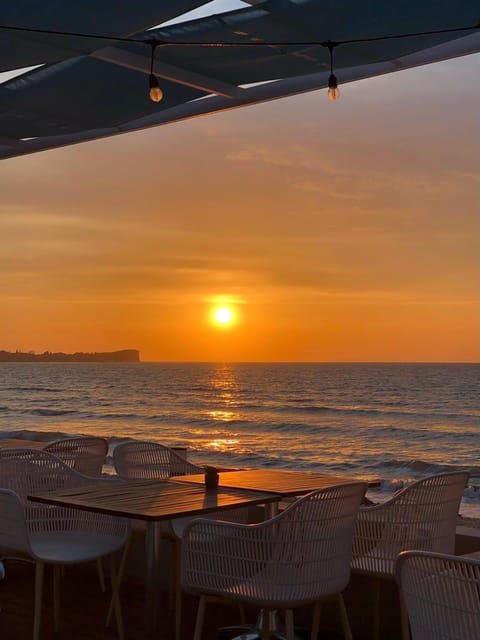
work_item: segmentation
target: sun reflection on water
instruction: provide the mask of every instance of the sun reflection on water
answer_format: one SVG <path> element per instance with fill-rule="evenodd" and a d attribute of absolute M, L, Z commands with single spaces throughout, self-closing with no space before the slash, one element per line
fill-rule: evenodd
<path fill-rule="evenodd" d="M 240 442 L 239 439 L 227 438 L 219 438 L 208 442 L 207 446 L 212 449 L 218 452 L 223 452 L 235 450 Z"/>
<path fill-rule="evenodd" d="M 236 417 L 235 416 L 234 412 L 221 410 L 212 410 L 214 411 L 209 411 L 208 414 L 212 419 L 226 422 L 232 420 Z"/>

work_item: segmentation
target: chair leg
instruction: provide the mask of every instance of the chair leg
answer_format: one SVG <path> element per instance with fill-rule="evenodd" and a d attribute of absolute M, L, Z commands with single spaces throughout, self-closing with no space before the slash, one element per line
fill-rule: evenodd
<path fill-rule="evenodd" d="M 124 631 L 123 620 L 119 596 L 119 585 L 115 561 L 115 554 L 110 554 L 109 558 L 110 572 L 112 587 L 112 601 L 115 612 L 115 614 L 117 625 L 117 631 L 119 640 L 124 640 Z"/>
<path fill-rule="evenodd" d="M 122 555 L 119 567 L 117 574 L 117 592 L 119 593 L 121 583 L 123 580 L 125 569 L 129 551 L 131 546 L 132 538 L 131 532 L 127 539 Z M 107 628 L 110 624 L 113 613 L 114 605 L 114 596 L 112 595 L 111 601 L 109 607 L 106 619 L 105 625 Z"/>
<path fill-rule="evenodd" d="M 205 614 L 206 602 L 206 596 L 201 596 L 199 602 L 196 622 L 193 640 L 201 640 L 202 636 L 203 626 Z"/>
<path fill-rule="evenodd" d="M 341 622 L 345 640 L 352 640 L 352 636 L 351 629 L 348 618 L 347 612 L 344 601 L 343 595 L 340 593 L 338 596 L 338 600 L 340 611 Z"/>
<path fill-rule="evenodd" d="M 373 640 L 380 640 L 380 580 L 375 578 L 374 583 L 374 608 L 373 631 Z"/>
<path fill-rule="evenodd" d="M 177 563 L 178 563 L 176 555 L 176 542 L 172 539 L 171 546 L 170 562 L 169 573 L 169 608 L 174 610 L 175 604 L 175 595 L 176 581 Z"/>
<path fill-rule="evenodd" d="M 242 625 L 245 625 L 246 623 L 245 607 L 243 603 L 239 603 L 239 607 L 240 621 Z"/>
<path fill-rule="evenodd" d="M 311 640 L 317 640 L 319 631 L 320 623 L 320 619 L 322 607 L 322 602 L 315 602 L 312 621 Z"/>
<path fill-rule="evenodd" d="M 174 541 L 174 569 L 175 573 L 174 575 L 175 583 L 174 581 L 175 595 L 175 636 L 176 640 L 180 640 L 181 636 L 182 606 L 182 592 L 180 570 L 180 556 L 181 548 L 180 550 L 181 541 Z"/>
<path fill-rule="evenodd" d="M 400 586 L 398 590 L 399 594 L 400 611 L 401 623 L 401 634 L 402 640 L 410 640 L 411 635 L 410 634 L 409 622 L 407 609 L 405 603 L 402 591 L 401 591 Z"/>
<path fill-rule="evenodd" d="M 262 631 L 261 640 L 269 640 L 270 632 L 270 609 L 263 609 L 262 614 Z"/>
<path fill-rule="evenodd" d="M 59 565 L 53 565 L 53 589 L 54 611 L 54 629 L 55 633 L 58 633 L 60 625 L 60 583 L 62 567 Z"/>
<path fill-rule="evenodd" d="M 295 640 L 294 633 L 294 624 L 293 613 L 292 609 L 287 609 L 285 612 L 286 639 L 287 640 Z"/>
<path fill-rule="evenodd" d="M 100 586 L 102 593 L 105 593 L 106 590 L 104 573 L 103 566 L 101 558 L 98 558 L 96 562 L 97 564 L 97 570 Z"/>
<path fill-rule="evenodd" d="M 43 562 L 36 562 L 35 579 L 35 594 L 34 615 L 34 619 L 33 640 L 40 640 L 41 609 L 42 605 L 43 592 L 44 570 L 45 566 Z"/>

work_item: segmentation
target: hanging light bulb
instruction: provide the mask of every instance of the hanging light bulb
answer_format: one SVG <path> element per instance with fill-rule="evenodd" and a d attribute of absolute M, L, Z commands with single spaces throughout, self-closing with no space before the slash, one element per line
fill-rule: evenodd
<path fill-rule="evenodd" d="M 329 77 L 328 86 L 328 96 L 329 100 L 334 100 L 338 99 L 340 95 L 340 91 L 338 88 L 338 83 L 335 74 L 331 73 Z"/>
<path fill-rule="evenodd" d="M 155 49 L 159 42 L 155 40 L 150 40 L 149 42 L 151 46 L 151 61 L 149 79 L 149 96 L 151 101 L 156 103 L 160 102 L 163 98 L 163 92 L 160 87 L 157 78 L 153 72 L 153 68 L 154 60 Z"/>
<path fill-rule="evenodd" d="M 152 73 L 150 73 L 149 78 L 149 87 L 150 85 L 149 94 L 150 100 L 154 102 L 160 102 L 163 98 L 163 92 L 159 85 L 157 77 Z"/>
<path fill-rule="evenodd" d="M 329 40 L 326 45 L 329 50 L 330 58 L 330 73 L 328 81 L 328 96 L 329 100 L 337 100 L 340 96 L 340 91 L 338 87 L 338 82 L 336 77 L 333 71 L 333 48 L 339 44 Z"/>

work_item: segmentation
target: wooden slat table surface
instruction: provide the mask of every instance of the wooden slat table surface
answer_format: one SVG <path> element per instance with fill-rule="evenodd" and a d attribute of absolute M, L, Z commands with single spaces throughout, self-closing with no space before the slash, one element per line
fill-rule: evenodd
<path fill-rule="evenodd" d="M 21 448 L 42 449 L 49 443 L 45 441 L 40 441 L 24 439 L 6 438 L 0 438 L 0 449 L 9 448 Z"/>
<path fill-rule="evenodd" d="M 275 469 L 253 469 L 249 470 L 219 472 L 219 487 L 225 489 L 229 488 L 246 489 L 277 493 L 285 497 L 305 494 L 315 490 L 329 487 L 339 484 L 355 481 L 353 477 L 345 477 L 306 472 Z M 171 479 L 180 484 L 187 483 L 204 483 L 204 477 L 201 473 L 196 475 L 180 476 Z M 368 486 L 377 486 L 377 482 L 373 481 Z"/>
<path fill-rule="evenodd" d="M 215 490 L 208 490 L 202 485 L 192 483 L 184 484 L 168 481 L 133 480 L 129 481 L 110 483 L 96 482 L 72 489 L 67 489 L 28 496 L 32 501 L 77 508 L 95 512 L 121 516 L 148 521 L 158 521 L 179 517 L 199 515 L 230 508 L 267 503 L 278 500 L 278 495 L 273 493 L 221 487 Z"/>

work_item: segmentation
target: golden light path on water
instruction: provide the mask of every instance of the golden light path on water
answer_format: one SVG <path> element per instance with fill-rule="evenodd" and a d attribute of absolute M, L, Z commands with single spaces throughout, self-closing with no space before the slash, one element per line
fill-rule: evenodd
<path fill-rule="evenodd" d="M 226 422 L 235 419 L 236 415 L 234 412 L 221 410 L 216 410 L 214 411 L 209 411 L 208 414 L 212 419 Z"/>
<path fill-rule="evenodd" d="M 234 450 L 238 452 L 239 448 L 238 447 L 240 440 L 236 439 L 221 438 L 213 440 L 208 443 L 208 447 L 218 452 L 225 452 L 229 451 Z"/>
<path fill-rule="evenodd" d="M 240 440 L 238 437 L 229 437 L 227 438 L 217 438 L 205 444 L 208 448 L 217 452 L 225 452 L 232 451 L 237 453 L 241 451 Z M 218 410 L 208 412 L 209 417 L 212 419 L 225 422 L 229 422 L 235 419 L 235 413 L 230 411 Z M 237 434 L 230 434 L 233 436 L 237 436 Z"/>

